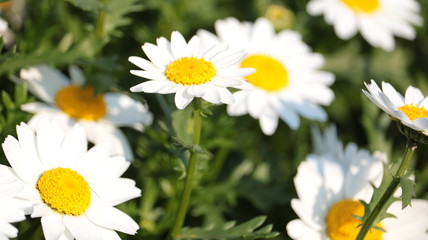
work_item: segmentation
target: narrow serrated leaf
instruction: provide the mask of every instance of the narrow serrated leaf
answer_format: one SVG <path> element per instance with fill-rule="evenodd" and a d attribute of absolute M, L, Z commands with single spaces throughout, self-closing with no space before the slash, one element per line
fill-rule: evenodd
<path fill-rule="evenodd" d="M 99 5 L 99 1 L 95 0 L 66 0 L 69 2 L 77 7 L 78 7 L 83 10 L 92 12 L 96 13 L 98 11 Z"/>
<path fill-rule="evenodd" d="M 280 234 L 277 232 L 272 232 L 272 225 L 270 224 L 261 228 L 262 229 L 255 230 L 262 225 L 267 218 L 264 216 L 259 216 L 241 224 L 235 226 L 234 222 L 231 224 L 227 224 L 229 228 L 225 228 L 225 226 L 220 226 L 214 229 L 212 228 L 208 229 L 198 228 L 185 228 L 182 232 L 178 238 L 181 239 L 216 240 L 242 240 L 265 239 L 272 238 Z"/>
<path fill-rule="evenodd" d="M 402 190 L 402 194 L 401 198 L 402 202 L 402 209 L 406 208 L 409 205 L 411 205 L 411 200 L 415 193 L 415 182 L 407 177 L 400 177 L 400 185 Z"/>

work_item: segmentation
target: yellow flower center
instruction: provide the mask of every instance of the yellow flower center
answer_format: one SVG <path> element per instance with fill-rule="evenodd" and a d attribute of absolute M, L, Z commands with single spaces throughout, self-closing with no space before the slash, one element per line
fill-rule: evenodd
<path fill-rule="evenodd" d="M 169 80 L 178 84 L 187 85 L 197 85 L 206 83 L 212 80 L 212 79 L 216 74 L 216 70 L 213 64 L 203 59 L 199 59 L 194 57 L 183 57 L 169 64 L 165 72 L 166 76 Z"/>
<path fill-rule="evenodd" d="M 364 206 L 358 201 L 347 199 L 338 202 L 333 205 L 328 212 L 326 219 L 327 226 L 326 229 L 328 237 L 332 240 L 354 240 L 358 234 L 361 228 L 357 226 L 362 222 L 353 216 L 353 215 L 362 217 L 364 214 Z M 366 236 L 365 240 L 382 240 L 382 236 L 383 232 L 376 229 L 372 229 Z M 376 227 L 382 227 L 381 222 Z"/>
<path fill-rule="evenodd" d="M 267 91 L 277 91 L 282 89 L 286 87 L 289 83 L 288 72 L 281 62 L 276 59 L 266 55 L 258 54 L 247 56 L 241 63 L 241 67 L 246 68 L 255 68 L 256 72 L 252 74 L 245 77 L 246 80 L 253 85 Z"/>
<path fill-rule="evenodd" d="M 64 112 L 70 116 L 77 119 L 82 119 L 94 121 L 99 119 L 103 117 L 107 112 L 107 108 L 102 94 L 94 96 L 94 91 L 92 86 L 84 87 L 72 85 L 63 88 L 57 92 L 55 99 L 58 107 Z"/>
<path fill-rule="evenodd" d="M 417 105 L 413 104 L 407 104 L 405 105 L 398 108 L 398 109 L 406 114 L 411 121 L 412 119 L 412 121 L 418 118 L 428 118 L 428 110 L 427 110 L 423 107 L 418 107 Z"/>
<path fill-rule="evenodd" d="M 379 9 L 380 5 L 379 0 L 341 0 L 341 1 L 355 12 L 360 13 L 371 13 Z"/>
<path fill-rule="evenodd" d="M 73 215 L 80 215 L 84 213 L 89 206 L 91 201 L 91 193 L 89 185 L 82 176 L 75 171 L 68 168 L 63 168 L 59 167 L 54 169 L 45 171 L 38 180 L 37 184 L 37 188 L 44 203 L 48 205 L 52 209 L 60 214 Z"/>

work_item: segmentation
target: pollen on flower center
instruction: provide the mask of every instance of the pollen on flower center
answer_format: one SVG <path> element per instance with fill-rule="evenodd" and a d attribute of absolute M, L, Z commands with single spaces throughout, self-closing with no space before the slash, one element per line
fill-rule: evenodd
<path fill-rule="evenodd" d="M 405 105 L 398 108 L 398 109 L 407 115 L 410 120 L 412 121 L 418 118 L 428 118 L 428 110 L 427 110 L 423 107 L 418 107 L 417 105 L 413 104 L 407 104 Z"/>
<path fill-rule="evenodd" d="M 360 13 L 360 12 L 365 13 L 371 13 L 375 11 L 379 8 L 380 5 L 379 0 L 341 0 L 341 1 L 355 12 Z"/>
<path fill-rule="evenodd" d="M 289 81 L 288 72 L 281 62 L 276 59 L 269 56 L 258 54 L 247 56 L 241 63 L 241 67 L 246 68 L 255 68 L 256 72 L 252 74 L 245 77 L 248 82 L 255 86 L 263 89 L 267 91 L 276 91 L 280 90 L 284 88 L 288 85 Z"/>
<path fill-rule="evenodd" d="M 334 240 L 354 240 L 358 234 L 359 230 L 358 225 L 362 223 L 352 215 L 359 216 L 364 216 L 364 206 L 358 201 L 348 199 L 344 199 L 334 204 L 329 210 L 326 217 L 326 231 L 329 239 Z M 365 240 L 382 240 L 383 232 L 376 229 L 372 229 L 366 236 Z M 382 227 L 381 222 L 376 227 Z"/>
<path fill-rule="evenodd" d="M 60 214 L 73 215 L 75 216 L 83 214 L 89 206 L 91 201 L 91 193 L 89 185 L 81 175 L 75 171 L 68 168 L 58 168 L 48 170 L 43 173 L 37 182 L 37 188 L 44 203 L 48 205 L 52 209 Z"/>
<path fill-rule="evenodd" d="M 94 90 L 92 86 L 84 87 L 72 85 L 63 88 L 58 91 L 55 98 L 56 103 L 59 108 L 64 112 L 70 116 L 77 119 L 83 119 L 92 121 L 97 120 L 101 118 L 106 114 L 107 110 L 103 95 L 94 95 Z"/>
<path fill-rule="evenodd" d="M 201 59 L 193 57 L 183 57 L 169 64 L 165 72 L 166 77 L 171 81 L 178 84 L 187 85 L 197 85 L 206 83 L 212 80 L 212 79 L 216 74 L 216 70 L 214 66 L 211 62 Z"/>

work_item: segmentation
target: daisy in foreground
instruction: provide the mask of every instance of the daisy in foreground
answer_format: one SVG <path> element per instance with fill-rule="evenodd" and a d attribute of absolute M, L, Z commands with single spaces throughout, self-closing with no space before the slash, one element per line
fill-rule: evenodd
<path fill-rule="evenodd" d="M 245 80 L 254 86 L 254 90 L 242 90 L 234 93 L 235 102 L 229 105 L 227 110 L 230 116 L 240 116 L 248 113 L 254 118 L 259 120 L 262 131 L 267 135 L 272 135 L 276 130 L 279 117 L 293 129 L 297 129 L 300 124 L 299 114 L 308 119 L 326 121 L 327 115 L 319 105 L 329 105 L 335 97 L 329 86 L 334 82 L 334 75 L 320 70 L 324 62 L 322 55 L 311 52 L 310 48 L 303 42 L 299 33 L 289 30 L 285 30 L 276 34 L 272 23 L 263 18 L 259 18 L 254 23 L 240 22 L 234 18 L 228 18 L 224 20 L 216 20 L 215 27 L 218 36 L 204 30 L 199 30 L 198 35 L 209 45 L 224 43 L 235 49 L 244 49 L 249 55 L 239 63 L 241 67 L 251 67 L 256 69 L 256 73 L 246 76 Z"/>
<path fill-rule="evenodd" d="M 234 67 L 245 55 L 244 51 L 232 52 L 228 51 L 226 45 L 218 45 L 208 49 L 203 44 L 197 36 L 193 36 L 188 43 L 179 32 L 174 31 L 171 35 L 171 42 L 163 37 L 157 39 L 157 45 L 146 43 L 141 47 L 151 61 L 138 57 L 132 56 L 128 60 L 143 70 L 131 70 L 131 73 L 137 76 L 150 79 L 131 88 L 132 92 L 142 92 L 166 94 L 175 93 L 175 103 L 178 109 L 184 109 L 195 97 L 199 97 L 207 101 L 215 104 L 224 103 L 233 103 L 233 97 L 227 87 L 232 87 L 236 88 L 247 87 L 245 83 L 241 78 L 256 71 L 250 68 L 238 68 Z"/>
<path fill-rule="evenodd" d="M 373 46 L 382 48 L 387 51 L 391 51 L 395 48 L 394 35 L 411 40 L 415 39 L 416 33 L 412 25 L 422 26 L 423 20 L 419 14 L 420 7 L 416 0 L 311 0 L 307 6 L 307 11 L 312 15 L 319 15 L 324 14 L 325 21 L 329 24 L 333 25 L 337 36 L 342 39 L 347 40 L 354 36 L 359 30 L 364 39 Z"/>
<path fill-rule="evenodd" d="M 130 164 L 124 157 L 118 156 L 113 157 L 109 154 L 110 146 L 106 144 L 98 144 L 88 150 L 85 129 L 78 124 L 74 125 L 71 130 L 65 132 L 54 122 L 44 118 L 39 121 L 35 132 L 24 123 L 16 127 L 18 139 L 8 136 L 2 145 L 5 154 L 15 174 L 24 186 L 20 197 L 32 203 L 31 218 L 40 217 L 45 239 L 120 239 L 116 231 L 134 235 L 139 227 L 129 216 L 114 207 L 116 205 L 137 197 L 141 195 L 140 189 L 136 188 L 133 180 L 119 177 L 126 171 Z"/>
<path fill-rule="evenodd" d="M 71 79 L 69 79 L 60 71 L 44 65 L 40 65 L 21 70 L 20 77 L 28 83 L 30 92 L 46 103 L 39 102 L 29 103 L 22 106 L 22 110 L 35 114 L 29 122 L 30 127 L 36 125 L 39 118 L 43 117 L 47 117 L 59 122 L 62 128 L 69 129 L 78 121 L 86 130 L 88 139 L 93 143 L 110 142 L 113 149 L 112 154 L 125 155 L 128 160 L 133 160 L 133 153 L 126 138 L 122 132 L 118 127 L 127 126 L 132 127 L 138 130 L 143 130 L 143 125 L 150 125 L 153 117 L 146 106 L 139 102 L 134 100 L 128 96 L 120 93 L 108 93 L 96 95 L 92 86 L 84 86 L 85 79 L 81 71 L 76 67 L 72 66 L 69 70 Z"/>
<path fill-rule="evenodd" d="M 18 229 L 17 229 L 9 223 L 19 222 L 25 219 L 25 209 L 30 207 L 29 203 L 17 197 L 18 193 L 23 189 L 23 185 L 19 181 L 14 175 L 9 167 L 4 166 L 0 164 L 0 240 L 17 237 Z"/>
<path fill-rule="evenodd" d="M 331 127 L 322 136 L 318 131 L 314 131 L 314 139 L 315 153 L 308 155 L 305 161 L 300 164 L 294 182 L 298 197 L 290 202 L 299 219 L 293 220 L 287 224 L 287 232 L 291 238 L 301 240 L 354 240 L 361 228 L 357 227 L 362 222 L 352 216 L 364 216 L 364 207 L 358 200 L 369 201 L 374 189 L 370 184 L 371 182 L 378 186 L 381 180 L 385 156 L 379 153 L 372 155 L 367 150 L 359 150 L 355 143 L 350 143 L 344 148 L 338 139 L 335 128 Z M 412 205 L 402 210 L 400 201 L 394 202 L 386 212 L 393 214 L 396 218 L 387 218 L 381 221 L 377 226 L 387 231 L 385 233 L 373 228 L 365 238 L 369 240 L 399 240 L 404 239 L 413 240 L 428 239 L 428 200 L 412 199 Z"/>
<path fill-rule="evenodd" d="M 388 83 L 382 81 L 382 88 L 381 90 L 373 79 L 370 84 L 364 83 L 368 91 L 363 90 L 364 94 L 374 103 L 385 112 L 394 120 L 412 129 L 425 135 L 428 135 L 428 98 L 425 97 L 419 89 L 411 86 L 408 87 L 404 96 L 399 93 Z"/>

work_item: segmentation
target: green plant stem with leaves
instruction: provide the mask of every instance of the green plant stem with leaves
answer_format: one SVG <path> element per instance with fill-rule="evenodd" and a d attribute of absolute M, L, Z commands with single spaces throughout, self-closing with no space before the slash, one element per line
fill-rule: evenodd
<path fill-rule="evenodd" d="M 174 223 L 173 227 L 171 231 L 171 237 L 174 239 L 180 232 L 184 223 L 184 222 L 188 207 L 194 182 L 195 173 L 197 168 L 198 151 L 192 151 L 188 162 L 185 180 L 184 187 L 181 197 Z M 194 110 L 193 113 L 193 145 L 199 145 L 200 141 L 201 127 L 201 104 L 199 100 L 195 99 L 193 103 Z"/>
<path fill-rule="evenodd" d="M 101 6 L 99 9 L 97 16 L 95 28 L 95 32 L 94 30 L 96 36 L 102 38 L 100 37 L 104 37 L 105 33 L 105 21 L 106 15 L 105 6 L 107 2 L 107 0 L 99 0 L 99 2 Z"/>
<path fill-rule="evenodd" d="M 388 204 L 387 204 L 400 185 L 400 181 L 401 177 L 403 177 L 405 173 L 408 168 L 409 164 L 414 152 L 417 148 L 417 144 L 414 140 L 408 139 L 407 141 L 405 153 L 397 171 L 389 185 L 371 213 L 370 214 L 366 221 L 363 222 L 362 227 L 359 233 L 356 238 L 356 240 L 364 240 L 367 234 L 374 226 L 379 215 L 385 212 L 387 209 Z"/>

